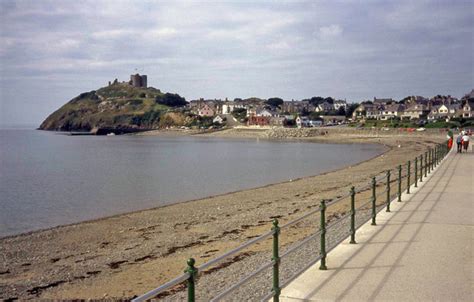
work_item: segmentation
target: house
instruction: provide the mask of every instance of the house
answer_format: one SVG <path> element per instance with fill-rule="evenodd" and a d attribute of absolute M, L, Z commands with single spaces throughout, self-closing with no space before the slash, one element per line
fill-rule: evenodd
<path fill-rule="evenodd" d="M 315 111 L 318 112 L 329 112 L 334 110 L 334 105 L 326 101 L 322 103 L 320 103 L 317 107 L 316 105 Z"/>
<path fill-rule="evenodd" d="M 335 115 L 328 115 L 324 116 L 321 116 L 322 119 L 324 124 L 327 125 L 335 125 L 344 123 L 346 119 L 345 116 Z"/>
<path fill-rule="evenodd" d="M 218 115 L 213 119 L 213 123 L 222 124 L 224 122 L 224 118 L 219 115 Z"/>
<path fill-rule="evenodd" d="M 453 104 L 443 104 L 439 106 L 434 106 L 431 111 L 430 114 L 431 120 L 436 119 L 444 119 L 448 120 L 459 116 L 462 114 L 460 104 L 456 103 L 451 103 Z"/>
<path fill-rule="evenodd" d="M 275 112 L 271 110 L 264 108 L 260 109 L 257 109 L 255 115 L 258 116 L 271 117 L 275 117 L 279 115 Z"/>
<path fill-rule="evenodd" d="M 405 109 L 401 116 L 402 119 L 411 119 L 409 120 L 415 119 L 419 119 L 425 117 L 429 114 L 430 111 L 426 105 L 414 103 L 414 104 Z"/>
<path fill-rule="evenodd" d="M 269 125 L 274 126 L 283 126 L 285 121 L 285 117 L 283 116 L 273 116 L 275 117 L 270 117 L 269 121 Z"/>
<path fill-rule="evenodd" d="M 311 112 L 315 110 L 315 107 L 308 101 L 297 101 L 291 100 L 293 101 L 284 101 L 282 105 L 280 106 L 281 110 L 281 112 L 294 113 L 300 113 L 304 111 Z"/>
<path fill-rule="evenodd" d="M 474 100 L 470 100 L 466 101 L 460 112 L 461 116 L 464 118 L 470 118 L 474 117 Z"/>
<path fill-rule="evenodd" d="M 381 115 L 378 117 L 382 120 L 386 120 L 395 118 L 401 116 L 404 110 L 404 106 L 401 104 L 388 104 L 390 105 L 385 105 L 381 112 Z"/>
<path fill-rule="evenodd" d="M 378 98 L 374 97 L 373 104 L 377 106 L 390 104 L 395 102 L 396 101 L 390 98 Z"/>
<path fill-rule="evenodd" d="M 323 125 L 323 120 L 311 120 L 309 121 L 310 127 L 319 127 Z"/>
<path fill-rule="evenodd" d="M 269 126 L 267 125 L 270 125 L 270 117 L 262 116 L 251 115 L 248 119 L 248 125 Z"/>
<path fill-rule="evenodd" d="M 212 117 L 215 115 L 215 111 L 214 110 L 210 105 L 206 103 L 207 104 L 202 105 L 198 110 L 198 115 L 202 117 Z"/>
<path fill-rule="evenodd" d="M 385 107 L 384 105 L 378 105 L 374 104 L 371 106 L 366 106 L 366 118 L 369 119 L 380 119 L 380 118 Z"/>
<path fill-rule="evenodd" d="M 367 111 L 371 112 L 374 110 L 375 106 L 371 103 L 361 103 L 354 111 L 352 115 L 353 120 L 363 119 L 368 118 L 367 115 Z"/>
<path fill-rule="evenodd" d="M 221 114 L 229 114 L 234 110 L 236 103 L 228 101 L 226 101 L 221 104 L 219 112 Z"/>
<path fill-rule="evenodd" d="M 296 124 L 298 128 L 308 127 L 310 126 L 310 122 L 308 118 L 309 117 L 303 116 L 298 116 L 296 119 Z"/>
<path fill-rule="evenodd" d="M 248 110 L 249 106 L 242 101 L 225 101 L 220 104 L 218 112 L 220 114 L 228 114 L 232 113 L 235 109 L 239 109 L 240 108 Z"/>
<path fill-rule="evenodd" d="M 249 106 L 247 109 L 247 117 L 254 116 L 256 116 L 257 112 L 257 108 L 253 106 Z"/>
<path fill-rule="evenodd" d="M 347 102 L 344 100 L 336 100 L 333 105 L 335 111 L 338 111 L 340 107 L 343 107 L 346 111 L 347 107 Z"/>

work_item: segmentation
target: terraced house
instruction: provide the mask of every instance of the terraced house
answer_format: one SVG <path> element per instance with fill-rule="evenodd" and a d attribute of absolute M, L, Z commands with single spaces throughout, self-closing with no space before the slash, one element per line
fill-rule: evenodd
<path fill-rule="evenodd" d="M 470 118 L 474 117 L 474 100 L 467 100 L 462 108 L 461 112 L 461 116 L 464 118 Z"/>
<path fill-rule="evenodd" d="M 453 103 L 451 104 L 444 104 L 437 106 L 433 106 L 430 113 L 428 115 L 427 119 L 429 120 L 433 120 L 444 119 L 448 120 L 462 115 L 461 110 L 461 105 L 458 103 Z"/>
<path fill-rule="evenodd" d="M 426 118 L 430 111 L 427 106 L 428 105 L 420 104 L 414 104 L 409 106 L 408 106 L 401 115 L 402 120 L 403 119 L 410 119 L 408 120 Z"/>

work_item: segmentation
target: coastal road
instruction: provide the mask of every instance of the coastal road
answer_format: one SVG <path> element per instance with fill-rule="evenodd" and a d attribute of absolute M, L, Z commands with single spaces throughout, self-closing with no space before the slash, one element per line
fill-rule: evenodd
<path fill-rule="evenodd" d="M 473 293 L 474 269 L 473 263 L 474 253 L 473 246 L 474 230 L 473 226 L 474 214 L 473 208 L 474 198 L 474 152 L 459 154 L 452 152 L 417 189 L 413 189 L 411 194 L 403 196 L 402 202 L 394 202 L 390 213 L 383 211 L 377 216 L 377 227 L 366 223 L 357 232 L 357 244 L 348 244 L 348 239 L 328 254 L 327 263 L 328 271 L 319 271 L 319 263 L 310 268 L 282 291 L 280 301 L 474 301 Z"/>

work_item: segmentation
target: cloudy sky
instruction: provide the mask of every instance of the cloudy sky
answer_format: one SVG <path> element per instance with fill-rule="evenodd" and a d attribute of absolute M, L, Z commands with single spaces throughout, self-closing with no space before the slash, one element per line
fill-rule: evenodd
<path fill-rule="evenodd" d="M 408 95 L 424 95 L 449 94 L 460 97 L 474 88 L 473 46 L 474 4 L 471 0 L 422 1 L 224 1 L 81 1 L 51 1 L 41 0 L 19 1 L 1 0 L 0 8 L 0 124 L 38 124 L 50 113 L 79 93 L 96 89 L 114 79 L 127 80 L 132 72 L 148 74 L 148 84 L 167 92 L 177 92 L 188 100 L 199 98 L 271 97 L 276 95 L 288 100 L 321 95 L 356 101 L 380 97 L 402 98 Z"/>

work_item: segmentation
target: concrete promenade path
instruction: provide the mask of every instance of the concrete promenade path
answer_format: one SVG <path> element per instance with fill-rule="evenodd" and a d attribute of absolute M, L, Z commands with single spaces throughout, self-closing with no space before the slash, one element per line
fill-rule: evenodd
<path fill-rule="evenodd" d="M 474 267 L 473 262 L 474 222 L 474 152 L 458 154 L 453 152 L 429 175 L 417 189 L 412 188 L 411 194 L 403 196 L 402 202 L 392 202 L 391 212 L 387 213 L 383 209 L 377 216 L 377 225 L 364 224 L 357 232 L 356 237 L 357 244 L 349 244 L 347 239 L 327 255 L 327 271 L 319 271 L 319 262 L 297 278 L 282 291 L 280 301 L 474 301 Z"/>

